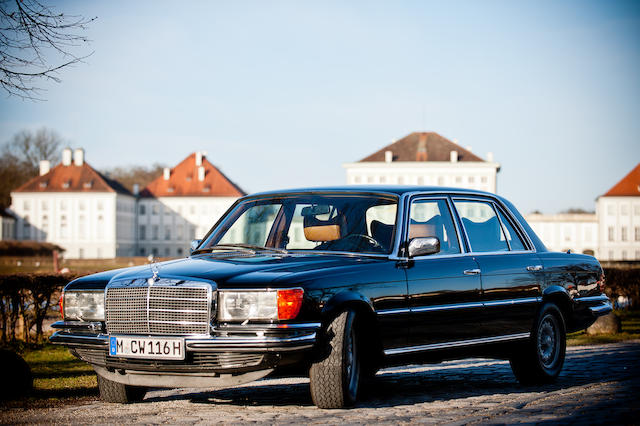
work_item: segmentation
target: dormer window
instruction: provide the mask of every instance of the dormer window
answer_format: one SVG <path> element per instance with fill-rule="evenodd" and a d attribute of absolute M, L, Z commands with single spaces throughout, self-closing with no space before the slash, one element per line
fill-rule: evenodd
<path fill-rule="evenodd" d="M 190 182 L 192 180 L 192 176 L 191 175 L 187 175 L 186 177 L 186 181 Z"/>
<path fill-rule="evenodd" d="M 62 185 L 63 189 L 68 189 L 71 185 L 71 181 L 69 180 L 64 182 L 63 183 Z"/>
<path fill-rule="evenodd" d="M 88 189 L 92 188 L 93 182 L 94 181 L 87 181 L 89 182 L 84 182 L 83 184 L 83 188 Z"/>
<path fill-rule="evenodd" d="M 168 187 L 167 191 L 170 193 L 173 193 L 174 192 L 174 188 L 172 187 Z"/>
<path fill-rule="evenodd" d="M 206 193 L 210 192 L 210 186 L 206 186 L 201 190 L 204 192 L 208 192 Z"/>
<path fill-rule="evenodd" d="M 43 181 L 39 183 L 40 188 L 44 188 L 43 189 L 47 187 L 48 183 L 47 181 Z"/>

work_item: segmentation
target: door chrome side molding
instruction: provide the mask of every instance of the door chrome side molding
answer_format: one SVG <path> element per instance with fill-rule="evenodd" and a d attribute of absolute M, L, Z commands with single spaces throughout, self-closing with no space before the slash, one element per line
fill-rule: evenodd
<path fill-rule="evenodd" d="M 384 351 L 384 354 L 388 356 L 408 353 L 460 347 L 502 342 L 507 341 L 526 339 L 530 337 L 530 332 L 522 333 L 473 339 L 438 343 L 416 346 L 388 349 Z"/>
<path fill-rule="evenodd" d="M 498 306 L 534 303 L 542 301 L 542 297 L 530 297 L 528 298 L 499 300 L 475 302 L 441 305 L 426 306 L 407 308 L 401 308 L 380 310 L 376 312 L 379 315 L 388 315 L 401 314 L 416 313 L 462 309 L 467 309 Z"/>

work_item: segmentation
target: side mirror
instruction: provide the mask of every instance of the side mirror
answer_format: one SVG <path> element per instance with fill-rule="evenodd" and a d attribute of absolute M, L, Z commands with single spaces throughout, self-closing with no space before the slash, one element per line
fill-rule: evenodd
<path fill-rule="evenodd" d="M 418 256 L 428 255 L 438 253 L 440 250 L 440 240 L 436 237 L 423 237 L 419 238 L 414 238 L 410 240 L 408 248 L 409 256 L 410 258 Z"/>
<path fill-rule="evenodd" d="M 195 239 L 191 241 L 190 246 L 190 254 L 197 249 L 201 242 L 201 240 L 199 239 Z"/>

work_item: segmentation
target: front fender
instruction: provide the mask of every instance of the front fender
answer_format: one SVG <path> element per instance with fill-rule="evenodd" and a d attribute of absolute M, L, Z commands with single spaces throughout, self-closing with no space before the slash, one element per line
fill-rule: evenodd
<path fill-rule="evenodd" d="M 369 314 L 374 315 L 375 310 L 371 301 L 363 295 L 357 292 L 352 291 L 343 291 L 336 294 L 324 304 L 321 312 L 323 317 L 331 316 L 348 306 L 365 310 Z"/>

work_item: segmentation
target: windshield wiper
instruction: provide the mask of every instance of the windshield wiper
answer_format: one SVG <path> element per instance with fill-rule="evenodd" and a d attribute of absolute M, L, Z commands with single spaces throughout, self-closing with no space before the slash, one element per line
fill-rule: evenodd
<path fill-rule="evenodd" d="M 256 250 L 269 251 L 284 254 L 288 254 L 288 251 L 284 249 L 255 245 L 236 243 L 238 244 L 218 244 L 211 247 L 195 250 L 192 254 L 197 254 L 215 251 L 215 250 L 234 249 L 247 252 L 254 254 L 256 253 Z"/>

